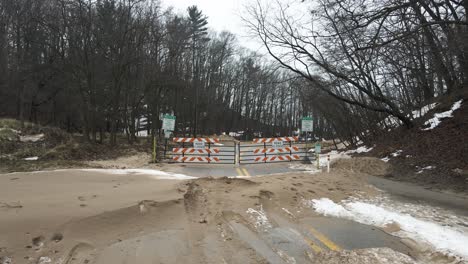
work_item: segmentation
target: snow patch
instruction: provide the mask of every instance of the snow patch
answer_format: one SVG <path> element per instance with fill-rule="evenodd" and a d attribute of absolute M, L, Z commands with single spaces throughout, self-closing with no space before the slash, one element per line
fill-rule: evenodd
<path fill-rule="evenodd" d="M 413 119 L 419 118 L 425 115 L 431 110 L 435 108 L 438 104 L 439 103 L 433 103 L 422 107 L 421 109 L 413 111 L 412 111 L 411 115 L 412 114 Z"/>
<path fill-rule="evenodd" d="M 182 174 L 179 174 L 157 170 L 149 169 L 56 169 L 58 170 L 40 171 L 36 171 L 30 172 L 36 174 L 43 173 L 60 172 L 75 171 L 92 172 L 108 174 L 121 175 L 145 175 L 150 176 L 154 179 L 180 180 L 196 179 L 197 177 L 190 176 Z"/>
<path fill-rule="evenodd" d="M 395 157 L 396 157 L 400 156 L 403 151 L 402 150 L 398 150 L 395 152 L 390 154 L 390 156 Z M 386 162 L 390 161 L 390 157 L 388 156 L 380 159 L 385 162 Z"/>
<path fill-rule="evenodd" d="M 38 134 L 36 135 L 30 135 L 20 136 L 20 141 L 23 142 L 37 142 L 43 140 L 45 136 L 44 134 Z"/>
<path fill-rule="evenodd" d="M 388 116 L 382 121 L 378 124 L 381 128 L 383 128 L 387 126 L 391 128 L 395 128 L 403 124 L 402 123 L 398 118 L 397 118 L 393 116 Z M 390 129 L 389 130 L 390 132 Z"/>
<path fill-rule="evenodd" d="M 373 148 L 374 147 L 369 147 L 369 148 L 365 146 L 361 146 L 354 150 L 349 150 L 344 153 L 349 154 L 362 153 L 366 153 L 372 150 Z"/>
<path fill-rule="evenodd" d="M 397 235 L 427 242 L 433 246 L 436 250 L 449 255 L 455 254 L 457 256 L 468 260 L 468 232 L 463 231 L 446 225 L 434 223 L 433 221 L 419 219 L 407 213 L 398 212 L 395 208 L 385 208 L 382 206 L 365 202 L 345 200 L 338 204 L 327 198 L 322 198 L 304 202 L 309 206 L 314 208 L 317 212 L 326 216 L 330 216 L 343 218 L 359 222 L 365 224 L 383 227 L 388 224 L 395 223 L 399 225 L 402 230 Z"/>
<path fill-rule="evenodd" d="M 419 118 L 425 115 L 431 110 L 435 108 L 438 104 L 439 103 L 433 103 L 422 107 L 419 109 L 412 111 L 409 115 L 408 113 L 407 117 L 413 119 Z M 401 120 L 393 116 L 388 116 L 378 124 L 381 128 L 389 127 L 388 131 L 391 131 L 391 128 L 395 128 L 401 126 L 402 124 Z"/>
<path fill-rule="evenodd" d="M 385 162 L 391 161 L 390 160 L 390 158 L 389 157 L 385 157 L 380 159 Z"/>
<path fill-rule="evenodd" d="M 312 164 L 293 164 L 288 167 L 291 169 L 298 170 L 302 170 L 308 173 L 313 174 L 320 172 L 322 171 L 319 169 L 317 169 L 317 166 Z"/>
<path fill-rule="evenodd" d="M 26 161 L 36 161 L 40 158 L 36 156 L 32 157 L 29 157 L 23 159 Z"/>
<path fill-rule="evenodd" d="M 80 169 L 81 171 L 94 172 L 122 175 L 150 175 L 155 179 L 182 180 L 195 179 L 198 177 L 189 176 L 182 174 L 177 174 L 158 170 L 148 169 Z"/>
<path fill-rule="evenodd" d="M 420 174 L 424 172 L 424 170 L 431 170 L 436 168 L 436 166 L 427 166 L 423 168 L 418 171 L 417 174 Z"/>
<path fill-rule="evenodd" d="M 453 117 L 453 112 L 461 107 L 462 101 L 464 100 L 459 100 L 453 104 L 450 110 L 440 113 L 438 113 L 434 114 L 434 117 L 428 120 L 424 123 L 424 126 L 430 126 L 426 128 L 422 128 L 423 131 L 431 130 L 438 126 L 441 122 L 441 119 L 446 118 Z"/>

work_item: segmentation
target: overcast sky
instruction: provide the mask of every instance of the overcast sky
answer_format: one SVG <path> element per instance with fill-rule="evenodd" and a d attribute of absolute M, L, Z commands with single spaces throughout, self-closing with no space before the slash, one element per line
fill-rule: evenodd
<path fill-rule="evenodd" d="M 254 2 L 251 0 L 161 0 L 164 7 L 174 6 L 176 13 L 186 14 L 187 7 L 195 5 L 208 17 L 209 27 L 219 32 L 225 30 L 232 32 L 237 36 L 240 44 L 256 51 L 261 47 L 259 43 L 253 40 L 248 35 L 241 19 L 241 15 L 244 5 Z"/>

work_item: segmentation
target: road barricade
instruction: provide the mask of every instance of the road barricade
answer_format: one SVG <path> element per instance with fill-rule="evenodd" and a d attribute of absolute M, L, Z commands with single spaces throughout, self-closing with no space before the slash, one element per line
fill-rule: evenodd
<path fill-rule="evenodd" d="M 304 144 L 298 142 L 299 138 L 297 137 L 278 137 L 274 138 L 256 138 L 253 140 L 253 144 L 240 143 L 238 148 L 239 158 L 239 164 L 254 164 L 265 163 L 286 162 L 306 160 L 307 154 L 307 150 Z"/>
<path fill-rule="evenodd" d="M 173 162 L 190 163 L 201 163 L 224 164 L 236 164 L 236 147 L 234 143 L 232 146 L 226 146 L 220 143 L 220 140 L 216 138 L 205 138 L 201 137 L 197 138 L 190 138 L 174 137 L 172 141 L 175 146 L 170 149 L 171 150 L 169 154 L 171 157 Z"/>

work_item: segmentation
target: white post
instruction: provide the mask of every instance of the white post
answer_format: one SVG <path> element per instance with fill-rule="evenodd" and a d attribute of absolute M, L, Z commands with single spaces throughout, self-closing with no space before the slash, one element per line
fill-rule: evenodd
<path fill-rule="evenodd" d="M 331 172 L 330 171 L 330 154 L 328 154 L 327 157 L 327 173 Z"/>

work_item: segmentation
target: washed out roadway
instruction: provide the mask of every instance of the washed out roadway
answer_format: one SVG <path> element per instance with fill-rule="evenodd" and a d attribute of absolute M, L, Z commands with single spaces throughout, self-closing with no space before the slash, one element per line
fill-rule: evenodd
<path fill-rule="evenodd" d="M 164 169 L 166 171 L 197 177 L 244 177 L 277 174 L 304 171 L 301 169 L 293 169 L 289 166 L 296 165 L 300 165 L 300 162 L 284 162 L 282 163 L 264 163 L 247 165 L 211 164 L 196 164 L 192 163 L 170 164 L 166 165 Z"/>

